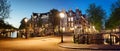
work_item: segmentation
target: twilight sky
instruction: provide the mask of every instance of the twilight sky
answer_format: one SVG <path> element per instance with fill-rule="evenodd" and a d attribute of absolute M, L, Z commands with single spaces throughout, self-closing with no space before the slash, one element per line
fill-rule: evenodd
<path fill-rule="evenodd" d="M 102 7 L 107 13 L 108 16 L 110 13 L 110 8 L 112 3 L 116 2 L 116 0 L 7 0 L 10 1 L 11 5 L 11 9 L 10 18 L 5 21 L 7 21 L 14 26 L 18 28 L 20 24 L 20 21 L 25 17 L 27 17 L 29 19 L 33 12 L 43 13 L 46 12 L 50 12 L 48 11 L 54 8 L 59 10 L 60 12 L 63 8 L 64 9 L 67 11 L 70 9 L 74 10 L 73 11 L 77 8 L 79 8 L 82 12 L 84 15 L 86 12 L 87 7 L 88 9 L 89 4 L 94 3 L 97 5 L 103 6 Z"/>

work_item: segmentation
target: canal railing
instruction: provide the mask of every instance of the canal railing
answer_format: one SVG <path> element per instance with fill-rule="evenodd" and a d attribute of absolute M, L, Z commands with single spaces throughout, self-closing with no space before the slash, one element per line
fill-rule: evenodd
<path fill-rule="evenodd" d="M 118 44 L 120 44 L 120 32 L 104 32 L 100 33 L 96 33 L 92 34 L 87 33 L 81 34 L 75 34 L 73 35 L 73 39 L 74 43 L 83 44 L 103 44 L 107 43 L 108 44 L 113 45 L 117 43 Z"/>

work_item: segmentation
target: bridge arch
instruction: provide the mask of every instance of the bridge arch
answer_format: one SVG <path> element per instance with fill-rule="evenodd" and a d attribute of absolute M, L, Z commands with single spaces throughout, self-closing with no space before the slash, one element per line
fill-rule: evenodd
<path fill-rule="evenodd" d="M 113 45 L 119 44 L 119 40 L 117 39 L 119 39 L 119 35 L 114 33 L 110 34 L 103 34 L 104 42 L 104 44 L 115 44 Z"/>

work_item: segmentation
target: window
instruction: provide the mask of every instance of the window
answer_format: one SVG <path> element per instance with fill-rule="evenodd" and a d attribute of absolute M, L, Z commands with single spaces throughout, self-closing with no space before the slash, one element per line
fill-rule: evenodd
<path fill-rule="evenodd" d="M 68 21 L 70 21 L 70 18 L 68 18 Z"/>
<path fill-rule="evenodd" d="M 73 21 L 73 17 L 71 17 L 71 21 Z"/>

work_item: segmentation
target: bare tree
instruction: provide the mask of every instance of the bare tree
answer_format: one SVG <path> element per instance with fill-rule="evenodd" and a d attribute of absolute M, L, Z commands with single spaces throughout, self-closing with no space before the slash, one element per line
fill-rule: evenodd
<path fill-rule="evenodd" d="M 10 5 L 11 7 L 10 2 L 7 1 L 9 0 L 0 0 L 0 19 L 5 20 L 3 19 L 9 18 L 10 10 Z"/>

